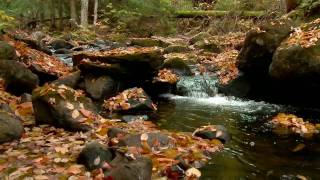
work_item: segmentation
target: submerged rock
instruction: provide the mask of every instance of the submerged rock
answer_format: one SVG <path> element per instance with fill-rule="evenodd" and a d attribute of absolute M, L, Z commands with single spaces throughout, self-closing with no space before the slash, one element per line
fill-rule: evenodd
<path fill-rule="evenodd" d="M 96 110 L 95 106 L 90 99 L 86 97 L 82 94 L 76 91 L 69 87 L 62 85 L 49 84 L 39 88 L 35 89 L 32 94 L 32 101 L 35 114 L 36 122 L 38 124 L 50 124 L 55 126 L 64 128 L 68 130 L 75 131 L 86 131 L 90 129 L 90 127 L 84 123 L 88 118 L 87 116 L 88 112 L 95 114 Z"/>
<path fill-rule="evenodd" d="M 109 163 L 112 161 L 113 157 L 113 152 L 105 146 L 95 141 L 94 142 L 88 143 L 81 152 L 78 157 L 76 161 L 80 164 L 86 165 L 85 166 L 88 170 L 92 170 L 102 168 L 105 162 Z"/>
<path fill-rule="evenodd" d="M 17 55 L 14 47 L 6 42 L 4 41 L 0 41 L 0 59 L 9 59 L 7 60 L 17 59 Z"/>
<path fill-rule="evenodd" d="M 0 144 L 3 143 L 11 141 L 17 139 L 19 139 L 22 135 L 24 131 L 22 124 L 19 118 L 10 112 L 7 111 L 7 109 L 8 108 L 11 109 L 7 106 L 7 108 L 4 108 L 1 107 L 0 110 Z"/>
<path fill-rule="evenodd" d="M 121 120 L 128 123 L 129 122 L 137 120 L 147 120 L 150 118 L 146 115 L 125 115 L 121 117 Z"/>
<path fill-rule="evenodd" d="M 21 63 L 15 61 L 9 60 L 0 60 L 0 77 L 2 77 L 5 81 L 5 86 L 6 90 L 13 93 L 19 95 L 23 93 L 31 93 L 33 89 L 34 89 L 38 86 L 39 82 L 38 76 L 34 74 L 25 66 Z"/>
<path fill-rule="evenodd" d="M 195 136 L 200 137 L 204 139 L 208 139 L 210 140 L 217 139 L 221 141 L 223 143 L 227 143 L 229 142 L 231 138 L 225 127 L 221 125 L 212 125 L 208 126 L 205 126 L 198 129 L 193 133 L 194 135 Z"/>
<path fill-rule="evenodd" d="M 147 133 L 143 134 L 133 135 L 128 135 L 124 138 L 119 141 L 118 146 L 126 146 L 133 147 L 131 146 L 146 148 L 144 142 L 146 142 L 149 149 L 150 148 L 157 148 L 166 147 L 170 145 L 170 143 L 172 143 L 170 138 L 166 135 L 161 133 Z"/>

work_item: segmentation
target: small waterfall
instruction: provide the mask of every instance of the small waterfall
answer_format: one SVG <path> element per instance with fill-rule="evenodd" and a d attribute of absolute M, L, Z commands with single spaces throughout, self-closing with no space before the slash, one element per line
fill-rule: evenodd
<path fill-rule="evenodd" d="M 207 75 L 198 75 L 194 76 L 185 76 L 180 79 L 177 85 L 178 90 L 181 95 L 191 97 L 201 98 L 212 97 L 216 95 L 217 95 L 218 91 L 217 85 L 218 81 L 216 77 Z"/>

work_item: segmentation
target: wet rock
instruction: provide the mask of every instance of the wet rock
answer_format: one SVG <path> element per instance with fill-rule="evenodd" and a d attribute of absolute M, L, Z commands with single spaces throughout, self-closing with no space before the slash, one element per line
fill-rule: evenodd
<path fill-rule="evenodd" d="M 21 63 L 15 61 L 9 60 L 0 60 L 0 76 L 5 80 L 5 84 L 6 90 L 13 93 L 14 94 L 19 95 L 23 93 L 31 93 L 33 89 L 34 89 L 38 86 L 39 82 L 37 75 L 33 74 L 30 70 Z"/>
<path fill-rule="evenodd" d="M 7 43 L 8 42 L 0 41 L 0 59 L 9 59 L 7 60 L 17 59 L 17 55 L 14 47 Z"/>
<path fill-rule="evenodd" d="M 57 40 L 53 40 L 52 43 L 51 41 L 49 45 L 53 47 L 52 48 L 56 50 L 61 49 L 71 49 L 75 46 L 73 44 L 65 40 L 61 39 L 55 39 Z"/>
<path fill-rule="evenodd" d="M 17 139 L 19 139 L 22 135 L 24 131 L 21 121 L 13 114 L 5 109 L 1 108 L 0 111 L 0 143 L 3 143 L 11 141 Z"/>
<path fill-rule="evenodd" d="M 130 39 L 131 41 L 131 45 L 134 46 L 149 47 L 153 47 L 155 46 L 160 47 L 168 47 L 170 44 L 166 42 L 159 39 L 147 38 L 134 38 Z"/>
<path fill-rule="evenodd" d="M 53 83 L 58 85 L 62 85 L 63 84 L 70 87 L 74 89 L 76 88 L 81 79 L 81 73 L 80 71 L 76 71 L 74 72 L 69 74 L 65 76 L 63 76 L 51 83 Z"/>
<path fill-rule="evenodd" d="M 121 117 L 121 120 L 128 123 L 129 122 L 137 120 L 147 120 L 150 118 L 146 115 L 125 115 Z"/>
<path fill-rule="evenodd" d="M 172 45 L 168 46 L 168 47 L 164 49 L 164 53 L 168 54 L 169 53 L 178 53 L 189 52 L 190 50 L 190 48 L 188 46 L 184 45 Z"/>
<path fill-rule="evenodd" d="M 212 37 L 213 36 L 206 32 L 201 32 L 197 34 L 190 39 L 189 43 L 191 44 L 195 44 L 195 43 L 204 39 L 208 39 Z"/>
<path fill-rule="evenodd" d="M 35 115 L 36 123 L 39 124 L 49 124 L 53 125 L 57 127 L 61 127 L 71 131 L 86 131 L 90 129 L 90 127 L 83 123 L 88 117 L 87 116 L 88 113 L 96 114 L 96 109 L 94 105 L 90 99 L 86 97 L 82 94 L 69 87 L 62 85 L 48 84 L 50 85 L 45 85 L 34 90 L 32 94 L 32 101 Z"/>
<path fill-rule="evenodd" d="M 210 140 L 217 139 L 221 141 L 223 143 L 227 143 L 229 142 L 231 138 L 225 127 L 221 125 L 211 125 L 209 126 L 205 126 L 196 130 L 194 133 L 194 136 L 200 137 L 204 139 L 208 139 Z"/>
<path fill-rule="evenodd" d="M 71 54 L 74 52 L 72 50 L 63 48 L 61 49 L 59 49 L 54 52 L 56 54 Z"/>
<path fill-rule="evenodd" d="M 116 96 L 108 99 L 108 101 L 107 99 L 103 105 L 103 107 L 107 110 L 112 111 L 116 111 L 126 113 L 133 113 L 146 112 L 155 111 L 157 110 L 156 106 L 152 101 L 150 97 L 146 94 L 142 88 L 132 88 L 126 90 L 122 92 Z"/>
<path fill-rule="evenodd" d="M 85 82 L 85 87 L 86 91 L 92 98 L 97 100 L 101 99 L 108 98 L 115 95 L 117 91 L 117 84 L 111 77 L 107 76 L 101 76 L 99 77 L 87 75 L 84 80 Z"/>
<path fill-rule="evenodd" d="M 162 67 L 168 69 L 172 70 L 173 72 L 174 73 L 180 76 L 189 76 L 193 75 L 193 74 L 189 66 L 180 58 L 172 58 L 165 61 Z"/>
<path fill-rule="evenodd" d="M 79 155 L 77 159 L 77 163 L 82 164 L 89 170 L 92 170 L 102 168 L 105 162 L 111 163 L 110 162 L 112 161 L 113 157 L 113 152 L 105 146 L 95 141 L 94 142 L 88 143 L 84 148 Z"/>
<path fill-rule="evenodd" d="M 105 171 L 105 178 L 108 179 L 125 180 L 129 179 L 150 180 L 152 175 L 152 169 L 153 165 L 151 159 L 144 157 L 139 157 L 134 160 L 129 160 L 129 159 L 122 156 L 114 160 L 111 164 L 113 168 L 109 171 Z"/>
<path fill-rule="evenodd" d="M 268 74 L 269 66 L 271 63 L 273 54 L 282 41 L 287 37 L 288 37 L 291 32 L 292 23 L 288 21 L 283 21 L 279 20 L 279 21 L 268 23 L 258 28 L 252 30 L 247 33 L 243 47 L 240 52 L 238 56 L 239 64 L 239 68 L 246 73 L 257 75 L 263 75 Z"/>
<path fill-rule="evenodd" d="M 216 53 L 220 53 L 221 51 L 221 50 L 218 44 L 215 40 L 209 39 L 202 39 L 204 40 L 197 41 L 194 45 L 195 48 L 201 49 L 205 51 Z"/>
<path fill-rule="evenodd" d="M 151 148 L 155 148 L 166 147 L 170 145 L 171 141 L 169 137 L 167 135 L 159 133 L 145 133 L 147 134 L 129 135 L 119 141 L 118 146 L 126 146 L 133 147 L 131 146 L 138 147 L 143 147 L 142 136 L 143 136 L 147 135 L 147 139 L 146 141 L 149 147 Z"/>
<path fill-rule="evenodd" d="M 28 102 L 32 102 L 32 95 L 27 93 L 23 93 L 20 97 L 20 101 L 18 102 L 22 103 L 20 104 Z"/>

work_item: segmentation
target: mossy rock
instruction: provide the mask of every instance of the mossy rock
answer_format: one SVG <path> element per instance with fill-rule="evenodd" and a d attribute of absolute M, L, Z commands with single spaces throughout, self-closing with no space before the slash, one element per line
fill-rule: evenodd
<path fill-rule="evenodd" d="M 204 39 L 209 39 L 213 36 L 206 32 L 201 32 L 197 34 L 192 37 L 189 42 L 191 44 L 195 44 L 195 43 Z"/>
<path fill-rule="evenodd" d="M 291 34 L 289 38 L 282 42 L 282 43 L 278 48 L 273 56 L 273 60 L 270 66 L 269 71 L 270 75 L 276 79 L 285 80 L 291 80 L 295 79 L 306 80 L 310 80 L 314 82 L 318 82 L 318 78 L 320 78 L 320 39 L 315 38 L 313 42 L 311 37 L 308 36 L 312 35 L 316 36 L 320 34 L 320 19 L 300 26 L 301 32 L 295 32 Z M 301 40 L 302 37 L 305 40 Z"/>
<path fill-rule="evenodd" d="M 211 39 L 210 40 L 206 39 L 202 39 L 204 40 L 197 41 L 194 45 L 195 48 L 201 49 L 206 51 L 215 53 L 219 53 L 221 52 L 221 48 L 220 47 L 216 41 Z"/>
<path fill-rule="evenodd" d="M 147 38 L 134 38 L 130 39 L 132 47 L 133 46 L 150 47 L 155 47 L 153 46 L 162 47 L 164 48 L 169 46 L 170 44 L 170 43 L 163 41 L 159 39 Z"/>
<path fill-rule="evenodd" d="M 12 59 L 17 59 L 17 55 L 14 47 L 7 43 L 8 42 L 0 41 L 0 61 L 1 59 L 14 60 Z"/>
<path fill-rule="evenodd" d="M 278 21 L 267 23 L 258 28 L 252 30 L 247 33 L 244 44 L 237 58 L 239 62 L 238 65 L 240 69 L 246 73 L 257 74 L 268 74 L 269 65 L 270 65 L 272 61 L 272 57 L 274 53 L 283 40 L 289 36 L 292 31 L 291 27 L 293 26 L 293 23 L 289 21 L 278 20 Z"/>
<path fill-rule="evenodd" d="M 174 73 L 179 75 L 180 76 L 191 76 L 192 74 L 192 72 L 190 68 L 185 62 L 183 59 L 179 58 L 175 57 L 177 58 L 172 58 L 165 61 L 162 68 L 166 68 L 172 70 Z"/>

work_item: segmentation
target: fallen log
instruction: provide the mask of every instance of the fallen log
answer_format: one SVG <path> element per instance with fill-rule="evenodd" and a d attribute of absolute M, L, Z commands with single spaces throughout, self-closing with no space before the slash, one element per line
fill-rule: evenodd
<path fill-rule="evenodd" d="M 204 17 L 218 17 L 216 18 L 228 16 L 234 17 L 237 16 L 244 18 L 259 18 L 263 17 L 267 15 L 265 11 L 225 11 L 211 10 L 207 11 L 203 10 L 183 10 L 179 11 L 176 11 L 175 13 L 175 17 L 178 18 L 185 18 Z"/>

